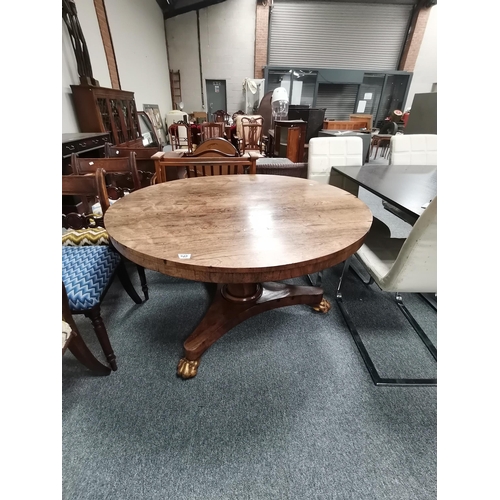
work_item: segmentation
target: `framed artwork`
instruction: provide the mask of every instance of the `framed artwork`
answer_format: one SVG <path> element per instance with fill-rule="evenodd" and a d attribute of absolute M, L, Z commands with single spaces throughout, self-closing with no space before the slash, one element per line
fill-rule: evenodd
<path fill-rule="evenodd" d="M 159 108 L 158 104 L 144 104 L 143 109 L 150 119 L 155 129 L 158 138 L 161 143 L 162 148 L 166 143 L 166 136 L 164 128 L 163 122 Z"/>

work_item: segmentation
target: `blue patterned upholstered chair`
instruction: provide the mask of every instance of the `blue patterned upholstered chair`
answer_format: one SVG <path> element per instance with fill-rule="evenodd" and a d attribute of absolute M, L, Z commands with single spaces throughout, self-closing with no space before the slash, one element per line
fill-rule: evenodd
<path fill-rule="evenodd" d="M 109 375 L 111 371 L 109 367 L 101 363 L 90 350 L 80 335 L 71 313 L 69 302 L 65 287 L 63 282 L 62 287 L 62 355 L 68 348 L 77 360 L 90 370 L 100 375 Z"/>
<path fill-rule="evenodd" d="M 127 272 L 122 256 L 110 245 L 93 245 L 91 246 L 62 246 L 62 280 L 67 293 L 70 310 L 72 314 L 83 314 L 91 320 L 94 329 L 108 362 L 113 370 L 117 369 L 116 359 L 100 311 L 100 306 L 116 274 L 130 297 L 139 305 L 142 301 L 133 287 Z M 62 187 L 63 195 L 98 198 L 104 215 L 109 206 L 109 200 L 107 194 L 104 170 L 98 169 L 94 175 L 62 175 Z M 63 226 L 81 228 L 88 224 L 102 225 L 102 220 L 92 214 L 72 214 L 63 215 Z"/>

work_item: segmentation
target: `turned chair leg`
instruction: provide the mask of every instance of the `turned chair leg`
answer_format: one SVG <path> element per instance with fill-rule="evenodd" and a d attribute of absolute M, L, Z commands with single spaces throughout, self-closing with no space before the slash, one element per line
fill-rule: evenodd
<path fill-rule="evenodd" d="M 112 370 L 117 371 L 116 357 L 110 343 L 109 337 L 100 313 L 100 306 L 96 306 L 83 314 L 91 320 L 91 321 L 99 342 L 102 348 L 107 360 L 110 365 Z"/>
<path fill-rule="evenodd" d="M 101 375 L 109 375 L 111 371 L 110 368 L 101 363 L 93 354 L 83 340 L 80 335 L 76 334 L 70 341 L 68 348 L 77 360 L 87 368 L 92 371 Z"/>
<path fill-rule="evenodd" d="M 146 301 L 149 299 L 149 294 L 148 289 L 144 267 L 137 265 L 137 268 L 143 293 Z"/>
<path fill-rule="evenodd" d="M 121 283 L 127 293 L 133 301 L 137 304 L 141 304 L 142 300 L 135 290 L 131 282 L 123 260 L 122 260 L 117 268 L 117 273 Z"/>

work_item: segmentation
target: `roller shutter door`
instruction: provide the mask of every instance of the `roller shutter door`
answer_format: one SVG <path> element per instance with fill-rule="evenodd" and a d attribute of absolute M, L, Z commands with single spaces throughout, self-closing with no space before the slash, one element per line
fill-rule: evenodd
<path fill-rule="evenodd" d="M 345 120 L 349 120 L 349 116 L 353 111 L 356 101 L 357 94 L 359 86 L 354 84 L 319 84 L 316 107 L 321 108 L 326 108 L 325 119 Z"/>
<path fill-rule="evenodd" d="M 405 40 L 413 6 L 409 4 L 362 3 L 326 1 L 274 0 L 271 17 L 270 31 L 269 66 L 282 66 L 294 68 L 332 68 L 389 71 L 396 70 Z"/>

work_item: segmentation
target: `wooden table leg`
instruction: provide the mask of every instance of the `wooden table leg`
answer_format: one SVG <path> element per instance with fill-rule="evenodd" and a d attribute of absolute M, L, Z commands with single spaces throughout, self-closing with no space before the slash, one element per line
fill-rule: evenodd
<path fill-rule="evenodd" d="M 235 326 L 247 319 L 262 312 L 281 307 L 299 304 L 318 306 L 323 303 L 323 291 L 320 287 L 290 285 L 272 282 L 257 284 L 233 284 L 217 285 L 217 290 L 212 303 L 205 316 L 193 332 L 184 342 L 184 357 L 178 362 L 177 375 L 185 379 L 196 376 L 201 356 L 210 346 Z"/>

